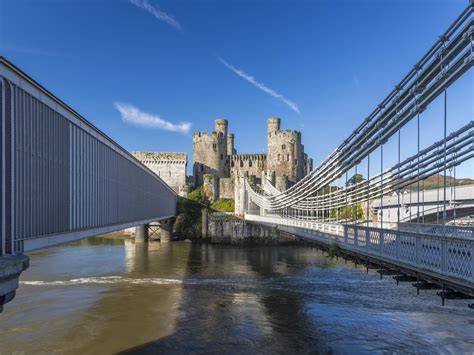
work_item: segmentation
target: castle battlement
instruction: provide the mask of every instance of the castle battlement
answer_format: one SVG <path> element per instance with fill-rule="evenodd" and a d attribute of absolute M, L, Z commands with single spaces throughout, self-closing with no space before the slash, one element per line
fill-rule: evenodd
<path fill-rule="evenodd" d="M 136 151 L 131 153 L 132 155 L 162 179 L 176 192 L 180 194 L 185 191 L 186 181 L 187 154 L 183 152 L 158 152 Z"/>
<path fill-rule="evenodd" d="M 287 129 L 288 130 L 281 130 L 270 132 L 269 133 L 269 137 L 281 137 L 296 138 L 301 137 L 301 133 L 300 131 Z"/>
<path fill-rule="evenodd" d="M 245 161 L 249 160 L 258 161 L 264 161 L 267 159 L 267 155 L 265 154 L 236 154 L 231 156 L 231 160 L 235 162 L 236 161 L 241 160 L 245 160 Z"/>
<path fill-rule="evenodd" d="M 217 133 L 215 132 L 201 131 L 203 132 L 196 132 L 193 136 L 193 142 L 212 142 L 214 139 L 214 142 L 217 138 Z"/>
<path fill-rule="evenodd" d="M 187 154 L 183 152 L 184 153 L 178 152 L 153 152 L 139 151 L 135 151 L 131 154 L 143 163 L 143 162 L 154 163 L 162 163 L 162 164 L 166 163 L 187 164 Z"/>

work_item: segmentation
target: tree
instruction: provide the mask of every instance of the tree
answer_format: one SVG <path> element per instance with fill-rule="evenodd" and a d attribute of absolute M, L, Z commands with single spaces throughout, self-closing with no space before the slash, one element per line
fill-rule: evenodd
<path fill-rule="evenodd" d="M 208 204 L 209 206 L 209 202 L 205 197 L 203 193 L 203 188 L 201 187 L 196 188 L 196 189 L 189 193 L 187 197 L 188 199 L 207 206 Z"/>
<path fill-rule="evenodd" d="M 346 185 L 347 187 L 353 185 L 358 184 L 364 181 L 365 181 L 365 179 L 362 174 L 355 174 L 347 181 Z"/>
<path fill-rule="evenodd" d="M 335 208 L 330 211 L 330 217 L 333 219 L 345 220 L 346 219 L 350 221 L 354 221 L 357 220 L 361 221 L 365 220 L 365 215 L 363 207 L 361 202 L 359 202 L 356 206 L 352 205 L 345 206 L 340 208 L 339 208 L 337 212 Z"/>

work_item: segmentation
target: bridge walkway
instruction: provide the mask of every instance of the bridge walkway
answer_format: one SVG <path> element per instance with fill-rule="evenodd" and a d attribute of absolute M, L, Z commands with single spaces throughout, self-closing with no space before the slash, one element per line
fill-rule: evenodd
<path fill-rule="evenodd" d="M 245 214 L 245 220 L 276 227 L 280 230 L 327 247 L 334 245 L 342 252 L 362 260 L 398 270 L 402 273 L 415 276 L 424 281 L 444 286 L 467 295 L 474 296 L 474 229 L 443 226 L 436 228 L 425 228 L 416 230 L 413 226 L 399 230 L 361 225 L 328 223 L 311 221 L 305 221 L 275 216 L 264 216 Z M 447 229 L 451 229 L 450 233 L 445 233 Z M 438 235 L 439 230 L 444 233 Z"/>

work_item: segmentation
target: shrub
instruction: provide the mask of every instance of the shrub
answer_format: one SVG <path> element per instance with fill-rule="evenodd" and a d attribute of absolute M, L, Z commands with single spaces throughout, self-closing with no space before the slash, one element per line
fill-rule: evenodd
<path fill-rule="evenodd" d="M 201 209 L 206 207 L 206 206 L 194 200 L 185 198 L 179 198 L 177 202 L 177 214 L 175 226 L 175 230 L 176 234 L 184 238 L 195 238 L 199 236 L 201 232 Z"/>
<path fill-rule="evenodd" d="M 192 201 L 194 201 L 201 204 L 208 205 L 209 203 L 203 194 L 203 188 L 201 187 L 196 188 L 196 189 L 189 193 L 187 198 Z"/>
<path fill-rule="evenodd" d="M 228 199 L 222 198 L 215 201 L 211 204 L 211 208 L 216 211 L 223 212 L 234 212 L 235 208 L 234 200 L 232 199 Z"/>

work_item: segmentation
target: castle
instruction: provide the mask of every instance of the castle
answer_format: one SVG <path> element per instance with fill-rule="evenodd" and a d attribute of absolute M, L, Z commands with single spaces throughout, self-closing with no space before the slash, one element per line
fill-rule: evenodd
<path fill-rule="evenodd" d="M 244 175 L 250 177 L 258 182 L 266 175 L 278 190 L 283 191 L 301 179 L 311 171 L 313 162 L 304 151 L 304 147 L 301 141 L 301 132 L 289 130 L 283 131 L 280 126 L 281 122 L 280 118 L 272 118 L 267 120 L 267 154 L 238 154 L 234 146 L 234 134 L 228 132 L 228 121 L 224 119 L 215 119 L 215 128 L 210 134 L 206 131 L 193 133 L 193 178 L 195 187 L 203 186 L 205 196 L 212 201 L 219 198 L 235 198 L 235 177 Z"/>
<path fill-rule="evenodd" d="M 234 134 L 228 132 L 228 121 L 224 119 L 216 119 L 214 131 L 210 133 L 206 131 L 193 133 L 193 176 L 186 177 L 187 153 L 157 152 L 132 152 L 134 156 L 161 178 L 181 196 L 186 196 L 189 190 L 190 185 L 194 187 L 203 187 L 204 194 L 208 200 L 213 201 L 220 198 L 236 199 L 237 195 L 236 191 L 240 176 L 246 176 L 256 183 L 261 183 L 264 176 L 279 190 L 283 191 L 301 179 L 312 170 L 313 161 L 307 155 L 301 142 L 301 132 L 289 130 L 283 131 L 280 126 L 281 122 L 280 118 L 271 118 L 267 122 L 267 154 L 238 154 L 234 146 Z"/>

